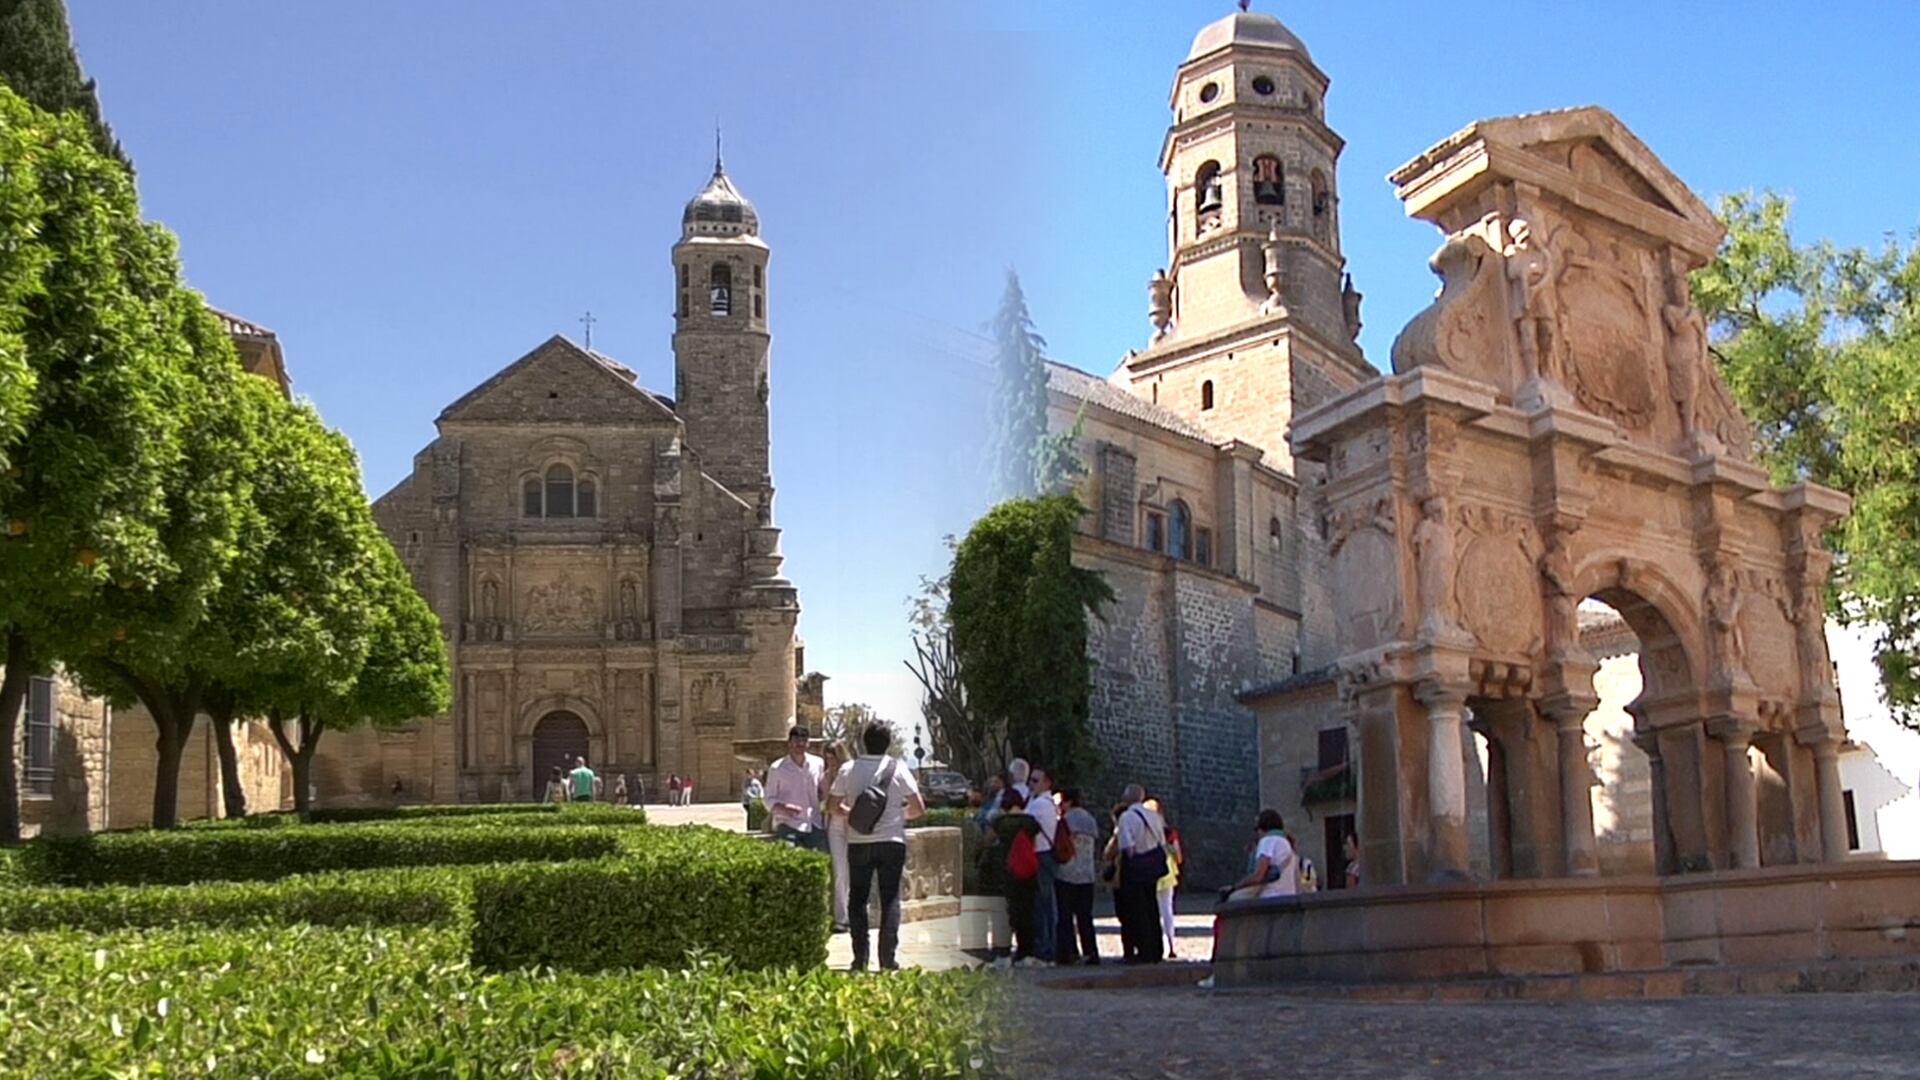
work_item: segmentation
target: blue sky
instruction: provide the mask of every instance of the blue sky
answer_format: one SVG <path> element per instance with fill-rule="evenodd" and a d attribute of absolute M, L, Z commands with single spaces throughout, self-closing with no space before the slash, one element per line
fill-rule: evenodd
<path fill-rule="evenodd" d="M 1036 321 L 1059 358 L 1102 374 L 1146 336 L 1144 281 L 1164 260 L 1164 185 L 1156 165 L 1172 72 L 1199 27 L 1233 9 L 1225 0 L 1086 3 L 510 4 L 494 0 L 270 4 L 205 0 L 187 6 L 70 0 L 77 44 L 112 124 L 137 164 L 146 212 L 180 232 L 188 276 L 212 301 L 280 332 L 297 386 L 356 441 L 374 494 L 404 475 L 443 406 L 556 331 L 579 337 L 581 312 L 594 311 L 596 346 L 636 368 L 647 385 L 671 391 L 669 250 L 682 206 L 708 176 L 714 119 L 725 122 L 729 173 L 758 206 L 772 251 L 774 467 L 789 570 L 801 589 L 810 665 L 831 674 L 830 698 L 870 701 L 894 719 L 909 720 L 916 700 L 899 662 L 907 653 L 903 599 L 979 509 L 987 381 L 975 332 L 994 307 L 1005 266 L 1021 270 Z M 1607 105 L 1701 194 L 1767 185 L 1795 194 L 1800 232 L 1858 244 L 1920 225 L 1920 121 L 1909 71 L 1920 22 L 1915 5 L 1560 4 L 1549 17 L 1471 0 L 1446 6 L 1383 4 L 1272 5 L 1332 79 L 1326 117 L 1348 141 L 1338 177 L 1345 253 L 1365 299 L 1363 345 L 1381 363 L 1399 327 L 1432 296 L 1433 228 L 1405 218 L 1383 178 L 1392 168 L 1477 117 L 1588 103 Z"/>

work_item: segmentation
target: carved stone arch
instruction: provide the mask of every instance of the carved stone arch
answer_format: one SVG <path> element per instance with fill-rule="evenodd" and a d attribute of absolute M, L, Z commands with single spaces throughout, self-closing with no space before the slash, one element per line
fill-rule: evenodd
<path fill-rule="evenodd" d="M 540 720 L 548 714 L 557 711 L 576 713 L 586 724 L 590 735 L 597 740 L 604 738 L 607 730 L 599 706 L 575 694 L 559 693 L 548 693 L 529 699 L 520 707 L 515 724 L 516 736 L 523 739 L 531 737 Z"/>
<path fill-rule="evenodd" d="M 1642 647 L 1643 699 L 1698 696 L 1707 674 L 1700 607 L 1693 590 L 1679 584 L 1660 564 L 1618 552 L 1603 550 L 1588 555 L 1576 568 L 1574 580 L 1581 597 L 1595 597 L 1615 608 L 1639 638 Z M 1684 671 L 1667 671 L 1658 666 L 1672 659 L 1664 650 L 1678 649 Z"/>

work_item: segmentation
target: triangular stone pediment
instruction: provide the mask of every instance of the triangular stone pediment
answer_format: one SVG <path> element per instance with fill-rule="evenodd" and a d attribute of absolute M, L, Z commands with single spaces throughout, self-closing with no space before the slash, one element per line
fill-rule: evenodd
<path fill-rule="evenodd" d="M 1607 218 L 1682 249 L 1696 265 L 1710 259 L 1724 230 L 1711 210 L 1608 110 L 1595 106 L 1573 108 L 1480 120 L 1459 131 L 1394 172 L 1391 177 L 1411 213 L 1453 229 L 1459 224 L 1440 221 L 1439 207 L 1472 204 L 1474 191 L 1496 181 L 1529 185 L 1592 214 Z"/>
<path fill-rule="evenodd" d="M 1669 213 L 1680 214 L 1678 208 L 1641 174 L 1628 165 L 1602 138 L 1580 138 L 1538 144 L 1528 147 L 1528 152 L 1573 174 L 1578 181 L 1613 189 L 1651 204 Z"/>
<path fill-rule="evenodd" d="M 442 411 L 438 422 L 575 423 L 673 423 L 678 417 L 656 397 L 562 335 L 557 334 L 471 390 Z"/>

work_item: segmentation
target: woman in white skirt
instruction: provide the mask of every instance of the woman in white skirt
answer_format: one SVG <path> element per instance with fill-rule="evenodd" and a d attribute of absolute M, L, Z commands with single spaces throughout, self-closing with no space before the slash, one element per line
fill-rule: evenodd
<path fill-rule="evenodd" d="M 833 928 L 836 933 L 846 931 L 848 924 L 848 907 L 849 879 L 847 820 L 845 814 L 831 814 L 828 818 L 826 825 L 832 873 L 833 907 Z M 828 744 L 823 750 L 824 764 L 820 785 L 820 805 L 827 805 L 830 791 L 839 772 L 851 764 L 852 756 L 844 753 L 839 745 Z"/>

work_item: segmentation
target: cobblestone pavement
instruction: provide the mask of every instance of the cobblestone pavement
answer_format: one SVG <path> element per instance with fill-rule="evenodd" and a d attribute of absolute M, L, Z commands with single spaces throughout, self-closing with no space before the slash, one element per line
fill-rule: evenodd
<path fill-rule="evenodd" d="M 1234 1077 L 1611 1077 L 1920 1077 L 1920 994 L 1840 994 L 1618 1002 L 1429 1004 L 1379 1004 L 1307 1000 L 1253 992 L 1215 993 L 1184 989 L 1066 991 L 1043 989 L 1022 981 L 1013 991 L 1025 1031 L 1017 1035 L 1010 1055 L 1022 1080 L 1213 1080 Z"/>

